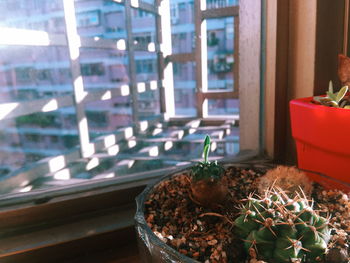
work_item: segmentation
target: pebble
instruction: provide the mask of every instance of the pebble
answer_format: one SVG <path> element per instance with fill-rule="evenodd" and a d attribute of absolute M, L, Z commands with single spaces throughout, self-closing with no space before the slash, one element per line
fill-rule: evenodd
<path fill-rule="evenodd" d="M 214 239 L 212 240 L 211 240 L 207 242 L 208 244 L 208 245 L 212 246 L 218 243 L 219 242 L 215 239 Z"/>

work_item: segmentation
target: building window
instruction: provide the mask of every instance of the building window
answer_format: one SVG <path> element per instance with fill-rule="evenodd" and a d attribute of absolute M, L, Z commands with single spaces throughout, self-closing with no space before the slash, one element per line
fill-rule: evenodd
<path fill-rule="evenodd" d="M 96 26 L 100 25 L 100 12 L 98 11 L 89 11 L 91 12 L 78 13 L 77 16 L 77 26 L 81 28 L 84 27 L 89 27 Z"/>
<path fill-rule="evenodd" d="M 17 68 L 15 69 L 16 75 L 17 80 L 20 81 L 28 81 L 32 79 L 32 74 L 33 76 L 34 69 L 30 67 L 25 67 L 21 68 Z"/>
<path fill-rule="evenodd" d="M 101 76 L 105 74 L 105 71 L 103 63 L 94 63 L 92 64 L 82 64 L 81 67 L 81 74 L 84 76 Z"/>
<path fill-rule="evenodd" d="M 57 136 L 50 136 L 50 138 L 51 142 L 55 144 L 59 142 L 59 137 Z"/>
<path fill-rule="evenodd" d="M 26 140 L 30 142 L 39 142 L 40 138 L 39 135 L 35 134 L 26 134 L 25 137 Z"/>
<path fill-rule="evenodd" d="M 179 3 L 178 6 L 179 10 L 185 10 L 186 8 L 186 3 Z"/>
<path fill-rule="evenodd" d="M 136 73 L 146 73 L 150 74 L 155 72 L 155 64 L 154 66 L 155 61 L 150 59 L 148 60 L 140 60 L 136 61 Z"/>
<path fill-rule="evenodd" d="M 87 111 L 86 114 L 88 121 L 89 124 L 93 127 L 102 127 L 107 126 L 108 122 L 107 116 L 106 112 L 99 112 L 91 111 Z"/>
<path fill-rule="evenodd" d="M 44 70 L 38 70 L 37 73 L 37 79 L 40 80 L 50 80 L 51 78 L 51 70 L 47 69 L 42 69 Z"/>

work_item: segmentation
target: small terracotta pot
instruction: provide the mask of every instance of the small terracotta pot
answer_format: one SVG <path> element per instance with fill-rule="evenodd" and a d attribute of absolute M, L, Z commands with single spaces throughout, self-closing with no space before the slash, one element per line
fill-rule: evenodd
<path fill-rule="evenodd" d="M 228 185 L 226 177 L 222 177 L 218 181 L 210 178 L 196 181 L 192 181 L 191 188 L 193 199 L 199 203 L 204 206 L 211 207 L 215 206 L 221 203 L 225 200 L 228 193 Z"/>

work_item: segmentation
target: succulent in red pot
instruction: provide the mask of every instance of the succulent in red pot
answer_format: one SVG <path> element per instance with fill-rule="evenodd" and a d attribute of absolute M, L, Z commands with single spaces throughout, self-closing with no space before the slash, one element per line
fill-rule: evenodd
<path fill-rule="evenodd" d="M 350 159 L 350 142 L 349 138 L 350 130 L 350 123 L 347 121 L 350 117 L 350 94 L 349 90 L 350 80 L 350 58 L 340 54 L 338 57 L 339 61 L 338 66 L 338 76 L 342 86 L 338 92 L 334 92 L 333 85 L 331 81 L 328 90 L 324 96 L 319 96 L 296 99 L 290 101 L 290 111 L 292 135 L 296 144 L 298 164 L 298 168 L 304 170 L 309 177 L 327 188 L 336 188 L 348 191 L 348 185 L 350 181 L 348 170 Z M 334 180 L 326 180 L 323 175 L 333 178 Z"/>
<path fill-rule="evenodd" d="M 210 207 L 214 207 L 218 205 L 224 201 L 228 193 L 228 186 L 226 177 L 224 175 L 225 169 L 219 164 L 215 161 L 211 162 L 208 160 L 211 143 L 209 135 L 205 136 L 203 152 L 204 157 L 204 161 L 196 164 L 191 170 L 191 188 L 193 199 L 200 204 L 204 206 Z"/>

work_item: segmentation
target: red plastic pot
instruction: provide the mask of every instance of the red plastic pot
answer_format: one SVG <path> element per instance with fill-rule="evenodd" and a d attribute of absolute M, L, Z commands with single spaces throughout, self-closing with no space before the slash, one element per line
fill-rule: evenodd
<path fill-rule="evenodd" d="M 309 173 L 312 180 L 316 181 L 329 188 L 340 188 L 350 190 L 350 110 L 346 109 L 329 107 L 312 103 L 312 97 L 297 99 L 290 101 L 290 108 L 292 131 L 292 135 L 296 143 L 297 150 L 298 166 L 301 169 L 308 170 L 324 174 L 335 180 L 330 180 L 325 177 Z"/>

